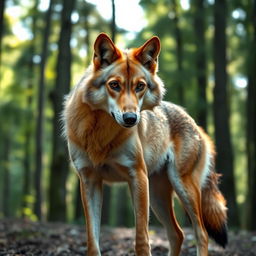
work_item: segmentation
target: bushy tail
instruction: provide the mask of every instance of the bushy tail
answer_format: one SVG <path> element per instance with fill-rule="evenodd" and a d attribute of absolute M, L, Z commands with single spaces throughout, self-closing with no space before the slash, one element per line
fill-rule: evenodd
<path fill-rule="evenodd" d="M 227 225 L 227 212 L 226 203 L 225 199 L 218 188 L 218 179 L 219 175 L 212 171 L 210 174 L 206 183 L 202 189 L 202 213 L 205 227 L 207 231 L 209 236 L 214 239 L 216 243 L 225 248 L 228 242 Z"/>

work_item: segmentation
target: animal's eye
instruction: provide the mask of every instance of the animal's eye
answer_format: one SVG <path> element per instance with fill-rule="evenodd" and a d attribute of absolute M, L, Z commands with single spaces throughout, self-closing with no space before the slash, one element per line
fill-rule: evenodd
<path fill-rule="evenodd" d="M 141 82 L 139 82 L 136 87 L 135 91 L 138 92 L 142 91 L 144 89 L 145 85 L 145 83 Z"/>
<path fill-rule="evenodd" d="M 122 89 L 121 88 L 118 81 L 114 80 L 115 81 L 110 81 L 109 84 L 110 88 L 118 92 Z"/>

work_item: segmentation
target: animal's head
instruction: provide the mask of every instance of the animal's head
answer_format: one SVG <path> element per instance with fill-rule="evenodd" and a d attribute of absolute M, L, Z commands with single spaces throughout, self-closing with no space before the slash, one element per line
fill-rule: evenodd
<path fill-rule="evenodd" d="M 84 100 L 96 109 L 102 109 L 106 111 L 121 125 L 125 127 L 131 127 L 137 124 L 140 119 L 140 112 L 146 109 L 150 110 L 159 104 L 162 99 L 164 92 L 164 87 L 160 79 L 156 74 L 158 65 L 158 56 L 160 52 L 160 41 L 158 37 L 153 37 L 140 47 L 126 51 L 122 51 L 116 47 L 110 38 L 102 32 L 97 38 L 94 45 L 93 68 L 92 76 L 87 84 L 84 95 Z"/>

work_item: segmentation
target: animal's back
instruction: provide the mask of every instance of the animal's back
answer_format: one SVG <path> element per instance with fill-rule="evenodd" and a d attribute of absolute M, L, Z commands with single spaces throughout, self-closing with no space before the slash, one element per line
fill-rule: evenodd
<path fill-rule="evenodd" d="M 175 163 L 178 167 L 181 175 L 193 171 L 200 158 L 201 150 L 204 145 L 204 140 L 201 129 L 197 126 L 195 122 L 186 112 L 182 107 L 165 101 L 162 101 L 160 105 L 154 108 L 153 111 L 143 111 L 141 121 L 139 125 L 139 131 L 140 137 L 144 146 L 144 156 L 148 167 L 155 168 L 155 162 L 166 158 L 166 154 L 172 153 L 175 159 Z M 158 168 L 162 164 L 157 164 Z"/>

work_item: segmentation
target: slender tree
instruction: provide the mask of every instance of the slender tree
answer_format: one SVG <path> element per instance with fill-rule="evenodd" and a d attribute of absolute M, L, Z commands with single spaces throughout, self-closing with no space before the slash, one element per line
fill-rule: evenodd
<path fill-rule="evenodd" d="M 85 41 L 84 41 L 86 49 L 87 55 L 85 60 L 85 64 L 87 68 L 90 64 L 92 59 L 92 51 L 91 36 L 91 32 L 93 29 L 93 27 L 91 23 L 90 22 L 90 16 L 94 15 L 94 8 L 95 8 L 91 3 L 83 2 L 82 5 L 83 6 L 79 8 L 80 12 L 80 14 L 82 17 L 82 25 L 86 32 Z"/>
<path fill-rule="evenodd" d="M 184 98 L 183 79 L 182 77 L 183 73 L 183 42 L 180 27 L 180 19 L 178 9 L 178 5 L 176 0 L 171 0 L 171 10 L 173 14 L 173 19 L 174 33 L 176 48 L 176 55 L 177 71 L 178 77 L 176 83 L 177 84 L 178 98 L 179 104 L 183 106 L 184 104 Z"/>
<path fill-rule="evenodd" d="M 26 116 L 27 122 L 25 125 L 25 131 L 24 154 L 23 165 L 24 169 L 23 184 L 23 190 L 22 207 L 23 209 L 27 207 L 27 197 L 31 192 L 31 148 L 32 130 L 32 126 L 30 122 L 30 121 L 32 117 L 32 95 L 28 95 L 26 100 L 27 102 L 27 114 Z M 32 73 L 34 69 L 34 65 L 32 61 L 32 56 L 28 68 L 30 68 L 29 74 L 30 72 Z M 34 80 L 30 77 L 28 85 L 28 90 L 32 89 L 32 80 Z M 22 212 L 22 215 L 24 215 L 24 212 Z"/>
<path fill-rule="evenodd" d="M 252 30 L 252 39 L 251 44 L 249 48 L 249 61 L 248 66 L 249 74 L 248 78 L 247 101 L 247 151 L 248 173 L 248 181 L 247 204 L 246 210 L 247 212 L 246 225 L 249 230 L 256 230 L 256 220 L 255 216 L 256 208 L 256 155 L 256 97 L 256 78 L 255 74 L 256 68 L 256 51 L 255 47 L 256 43 L 256 0 L 254 0 L 253 5 L 251 17 L 251 24 L 249 34 Z"/>
<path fill-rule="evenodd" d="M 1 82 L 2 74 L 1 70 L 2 72 L 2 66 L 1 68 L 2 64 L 2 41 L 4 33 L 4 12 L 5 8 L 6 0 L 1 0 L 0 3 L 0 89 L 1 87 Z"/>
<path fill-rule="evenodd" d="M 213 48 L 214 52 L 214 75 L 215 79 L 213 108 L 214 112 L 214 118 L 215 136 L 217 152 L 216 167 L 217 171 L 223 173 L 222 182 L 220 187 L 226 197 L 229 210 L 228 212 L 229 218 L 229 222 L 231 226 L 239 226 L 238 209 L 236 199 L 236 193 L 234 179 L 233 152 L 231 143 L 229 119 L 230 117 L 228 102 L 227 87 L 227 77 L 226 38 L 226 26 L 227 8 L 227 4 L 225 0 L 215 0 L 214 9 L 214 44 Z"/>
<path fill-rule="evenodd" d="M 91 62 L 91 54 L 90 56 L 91 51 L 90 50 L 91 46 L 91 42 L 90 37 L 91 31 L 88 19 L 86 17 L 85 24 L 85 28 L 87 33 L 86 34 L 85 43 L 87 51 L 86 63 L 86 67 L 88 67 Z M 87 16 L 88 18 L 88 15 Z"/>
<path fill-rule="evenodd" d="M 20 117 L 22 113 L 21 109 L 16 106 L 15 102 L 10 101 L 6 101 L 0 105 L 0 115 L 2 119 L 1 126 L 1 146 L 2 152 L 0 161 L 1 161 L 0 165 L 2 177 L 1 175 L 2 183 L 1 193 L 2 195 L 1 207 L 3 212 L 4 217 L 11 217 L 14 213 L 11 203 L 11 195 L 12 191 L 11 182 L 11 177 L 12 175 L 10 166 L 13 147 L 14 143 L 13 134 L 15 134 L 15 125 L 20 125 Z"/>
<path fill-rule="evenodd" d="M 112 188 L 110 186 L 106 185 L 104 185 L 103 195 L 104 197 L 102 207 L 102 214 L 101 223 L 104 225 L 109 225 L 110 223 L 110 219 L 111 209 L 110 204 L 111 206 L 111 194 Z"/>
<path fill-rule="evenodd" d="M 124 184 L 117 187 L 118 190 L 116 192 L 116 205 L 115 210 L 116 214 L 115 219 L 115 225 L 118 226 L 124 226 L 128 227 L 132 225 L 133 219 L 132 213 L 129 207 L 129 202 L 130 200 L 128 196 L 129 196 L 127 189 L 128 187 Z"/>
<path fill-rule="evenodd" d="M 2 41 L 4 26 L 4 13 L 6 0 L 1 0 L 0 3 L 0 50 L 2 45 Z"/>
<path fill-rule="evenodd" d="M 198 124 L 206 130 L 207 126 L 207 101 L 206 97 L 207 79 L 207 72 L 206 55 L 206 51 L 205 28 L 205 13 L 204 0 L 193 0 L 194 14 L 194 28 L 196 48 L 196 74 L 198 93 L 198 105 L 197 112 L 198 110 L 197 118 Z"/>
<path fill-rule="evenodd" d="M 116 39 L 116 15 L 115 4 L 115 0 L 111 0 L 112 6 L 112 15 L 111 30 L 111 37 L 113 41 L 114 43 Z"/>
<path fill-rule="evenodd" d="M 4 143 L 3 160 L 3 196 L 4 194 L 3 201 L 3 213 L 5 217 L 10 217 L 10 174 L 10 152 L 11 142 L 10 135 L 8 131 L 6 131 L 4 139 Z"/>
<path fill-rule="evenodd" d="M 27 207 L 27 197 L 31 192 L 31 142 L 33 134 L 33 127 L 30 121 L 31 121 L 33 110 L 33 94 L 34 88 L 35 66 L 33 59 L 35 52 L 36 37 L 38 13 L 37 6 L 38 8 L 38 0 L 36 0 L 30 12 L 31 18 L 32 18 L 31 29 L 33 36 L 30 42 L 29 48 L 27 52 L 28 56 L 28 60 L 27 63 L 26 70 L 28 74 L 27 85 L 27 91 L 29 92 L 26 97 L 26 113 L 27 111 L 25 128 L 24 157 L 23 165 L 24 167 L 23 193 L 22 207 L 25 208 Z M 23 58 L 27 59 L 24 55 Z M 25 50 L 23 54 L 26 54 Z M 24 215 L 24 212 L 21 213 Z M 35 190 L 36 192 L 36 185 Z"/>
<path fill-rule="evenodd" d="M 49 220 L 55 220 L 66 221 L 66 183 L 69 167 L 67 147 L 62 136 L 61 138 L 62 128 L 60 122 L 64 96 L 69 92 L 71 79 L 71 52 L 70 43 L 72 27 L 71 16 L 75 6 L 75 0 L 72 1 L 68 0 L 63 0 L 63 7 L 61 17 L 61 28 L 58 46 L 59 51 L 57 61 L 57 75 L 55 88 L 51 95 L 54 110 L 53 125 L 53 144 L 52 161 L 50 175 L 49 204 Z"/>
<path fill-rule="evenodd" d="M 39 80 L 37 109 L 36 136 L 36 158 L 35 181 L 36 195 L 35 212 L 39 219 L 41 219 L 42 215 L 41 205 L 42 201 L 41 184 L 42 165 L 43 143 L 43 124 L 44 108 L 45 86 L 45 69 L 47 57 L 49 37 L 50 34 L 51 20 L 53 5 L 54 0 L 50 0 L 49 7 L 46 13 L 45 26 L 43 36 L 42 47 L 40 67 L 40 73 Z"/>

